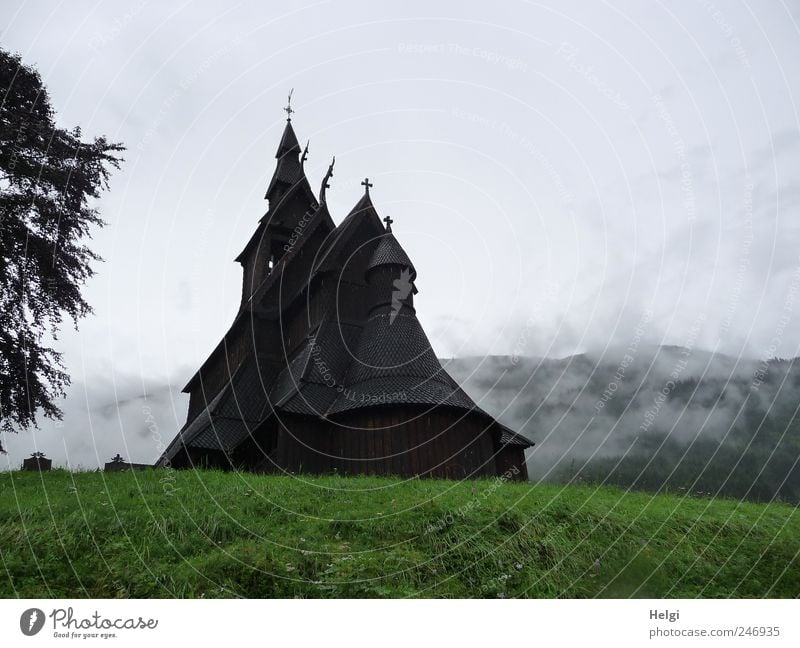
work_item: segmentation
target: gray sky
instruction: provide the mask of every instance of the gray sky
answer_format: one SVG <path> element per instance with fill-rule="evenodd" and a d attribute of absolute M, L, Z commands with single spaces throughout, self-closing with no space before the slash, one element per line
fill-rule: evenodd
<path fill-rule="evenodd" d="M 117 451 L 143 461 L 156 457 L 158 433 L 168 442 L 185 418 L 186 400 L 177 393 L 230 324 L 240 297 L 241 268 L 233 262 L 266 208 L 263 198 L 283 124 L 286 95 L 294 87 L 295 127 L 300 139 L 311 139 L 308 176 L 316 189 L 332 154 L 338 158 L 329 199 L 337 223 L 359 197 L 367 174 L 379 213 L 395 218 L 394 230 L 419 270 L 417 310 L 439 356 L 502 354 L 553 356 L 625 346 L 645 312 L 647 343 L 693 344 L 736 356 L 798 356 L 800 292 L 800 123 L 796 98 L 800 89 L 800 8 L 797 3 L 625 2 L 425 2 L 163 3 L 3 2 L 2 44 L 39 68 L 63 126 L 80 125 L 87 136 L 104 134 L 127 145 L 126 161 L 100 205 L 109 226 L 95 235 L 95 248 L 106 259 L 85 291 L 96 313 L 58 340 L 74 382 L 62 427 L 46 422 L 38 434 L 6 438 L 11 465 L 38 446 L 61 461 L 91 465 Z"/>

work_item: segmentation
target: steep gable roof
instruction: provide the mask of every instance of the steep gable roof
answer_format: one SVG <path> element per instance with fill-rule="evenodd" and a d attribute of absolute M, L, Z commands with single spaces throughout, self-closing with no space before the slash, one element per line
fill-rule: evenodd
<path fill-rule="evenodd" d="M 290 364 L 280 374 L 269 397 L 277 409 L 288 412 L 323 417 L 336 399 L 340 391 L 355 348 L 361 333 L 361 327 L 357 324 L 326 320 L 308 337 L 305 344 Z"/>
<path fill-rule="evenodd" d="M 368 194 L 365 193 L 342 222 L 332 233 L 325 247 L 321 250 L 313 274 L 331 271 L 341 268 L 347 259 L 345 252 L 349 245 L 360 230 L 365 231 L 367 235 L 378 236 L 383 234 L 385 230 Z"/>
<path fill-rule="evenodd" d="M 408 268 L 416 278 L 414 266 L 388 225 L 385 229 L 369 195 L 370 184 L 365 180 L 366 191 L 339 226 L 335 226 L 323 197 L 317 201 L 304 173 L 299 142 L 288 120 L 276 153 L 277 162 L 266 196 L 271 203 L 237 261 L 245 263 L 249 252 L 269 232 L 282 241 L 293 232 L 291 244 L 244 303 L 230 329 L 186 387 L 194 390 L 207 367 L 217 368 L 221 352 L 227 352 L 228 336 L 241 341 L 243 325 L 274 326 L 276 318 L 306 290 L 336 290 L 325 273 L 348 270 L 348 298 L 357 305 L 338 311 L 339 303 L 331 307 L 324 299 L 317 303 L 331 310 L 286 361 L 285 366 L 275 361 L 276 349 L 267 350 L 270 376 L 262 376 L 255 351 L 239 364 L 206 407 L 186 424 L 162 457 L 173 457 L 183 446 L 227 452 L 241 443 L 268 417 L 280 412 L 332 419 L 362 408 L 387 405 L 443 406 L 482 415 L 503 444 L 527 447 L 533 444 L 496 421 L 476 405 L 443 368 L 417 318 L 411 296 L 395 304 L 391 272 L 376 270 L 387 265 Z M 380 293 L 381 297 L 362 310 L 362 296 Z M 333 162 L 322 184 L 324 188 L 332 174 Z M 316 284 L 311 285 L 317 275 L 323 275 Z M 342 321 L 340 317 L 352 318 L 358 321 Z M 305 329 L 291 333 L 302 336 Z M 279 336 L 275 344 L 285 343 Z M 282 290 L 278 299 L 276 285 Z"/>
<path fill-rule="evenodd" d="M 273 377 L 262 375 L 256 357 L 251 357 L 244 361 L 233 371 L 225 385 L 198 415 L 186 424 L 162 455 L 162 460 L 173 457 L 183 446 L 213 450 L 227 451 L 234 448 L 246 439 L 271 410 L 267 395 L 266 386 L 273 381 Z"/>
<path fill-rule="evenodd" d="M 394 404 L 445 405 L 467 410 L 478 409 L 475 404 L 441 366 L 415 314 L 406 312 L 393 317 L 387 308 L 370 316 L 365 325 L 361 337 L 344 382 L 344 390 L 330 409 L 329 414 L 336 414 L 364 407 L 389 403 Z"/>
<path fill-rule="evenodd" d="M 279 260 L 268 275 L 264 278 L 251 297 L 250 302 L 254 304 L 259 304 L 267 291 L 282 279 L 295 258 L 305 249 L 307 243 L 318 229 L 325 228 L 334 232 L 334 225 L 325 203 L 316 207 L 308 222 L 302 229 L 297 240 L 291 247 Z M 290 300 L 287 296 L 286 303 L 288 304 Z"/>
<path fill-rule="evenodd" d="M 259 305 L 265 293 L 277 282 L 281 279 L 288 266 L 299 253 L 313 233 L 322 226 L 333 230 L 334 226 L 326 205 L 317 206 L 308 223 L 304 228 L 291 250 L 287 251 L 271 271 L 255 288 L 250 296 L 244 303 L 246 307 L 239 310 L 233 322 L 223 338 L 205 360 L 198 371 L 192 376 L 183 389 L 184 392 L 189 392 L 200 378 L 203 371 L 217 355 L 223 352 L 226 347 L 226 338 L 234 333 L 236 328 L 244 325 L 256 310 L 259 316 L 270 317 L 269 313 Z"/>
<path fill-rule="evenodd" d="M 248 252 L 257 241 L 261 240 L 268 225 L 280 223 L 284 217 L 283 213 L 285 209 L 296 195 L 301 195 L 307 202 L 309 209 L 314 209 L 318 206 L 318 202 L 305 174 L 304 166 L 305 152 L 300 158 L 300 146 L 292 125 L 291 120 L 287 120 L 275 157 L 278 160 L 264 197 L 269 201 L 269 208 L 267 212 L 260 220 L 255 231 L 234 261 L 244 262 Z"/>
<path fill-rule="evenodd" d="M 272 201 L 279 196 L 278 191 L 282 189 L 281 193 L 285 192 L 286 188 L 293 186 L 304 177 L 303 164 L 299 157 L 300 147 L 290 120 L 287 120 L 282 137 L 275 155 L 277 162 L 275 170 L 264 197 Z"/>
<path fill-rule="evenodd" d="M 291 152 L 300 154 L 300 147 L 299 142 L 294 130 L 290 119 L 287 119 L 282 136 L 277 148 L 275 158 L 280 158 Z"/>

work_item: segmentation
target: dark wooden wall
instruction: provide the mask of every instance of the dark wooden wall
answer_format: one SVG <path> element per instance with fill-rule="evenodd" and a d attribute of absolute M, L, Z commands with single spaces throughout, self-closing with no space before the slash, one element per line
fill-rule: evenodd
<path fill-rule="evenodd" d="M 485 428 L 485 420 L 481 417 L 440 408 L 429 411 L 399 407 L 390 410 L 375 408 L 356 411 L 338 422 L 325 423 L 304 417 L 282 416 L 275 457 L 276 462 L 289 472 L 423 476 L 458 479 L 469 477 L 497 475 L 493 434 Z"/>
<path fill-rule="evenodd" d="M 190 466 L 245 470 L 267 473 L 355 474 L 413 476 L 457 479 L 498 476 L 515 481 L 527 481 L 524 449 L 518 446 L 498 446 L 498 429 L 486 429 L 487 421 L 484 417 L 441 408 L 426 411 L 406 406 L 391 408 L 373 408 L 356 411 L 337 423 L 298 415 L 281 415 L 280 419 L 270 418 L 228 458 L 220 452 L 190 449 L 188 457 L 181 453 L 173 459 L 172 466 L 177 468 Z"/>
<path fill-rule="evenodd" d="M 525 459 L 524 449 L 519 446 L 507 446 L 498 449 L 495 456 L 495 460 L 498 476 L 506 476 L 508 479 L 516 481 L 527 481 L 528 477 L 527 469 Z"/>

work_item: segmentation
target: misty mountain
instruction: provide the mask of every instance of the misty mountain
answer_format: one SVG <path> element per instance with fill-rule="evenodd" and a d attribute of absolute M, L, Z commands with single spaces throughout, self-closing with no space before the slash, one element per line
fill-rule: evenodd
<path fill-rule="evenodd" d="M 0 470 L 19 470 L 22 460 L 35 451 L 41 451 L 54 461 L 54 467 L 78 470 L 91 470 L 101 467 L 117 453 L 135 463 L 153 463 L 172 439 L 182 423 L 188 400 L 180 391 L 182 382 L 175 380 L 146 379 L 136 374 L 110 373 L 105 375 L 95 374 L 74 381 L 67 391 L 67 397 L 58 403 L 64 417 L 61 421 L 41 418 L 36 429 L 18 434 L 5 434 L 2 441 L 8 452 L 0 457 Z"/>
<path fill-rule="evenodd" d="M 624 350 L 582 354 L 560 359 L 496 356 L 460 358 L 443 362 L 450 373 L 484 409 L 537 443 L 527 458 L 531 480 L 554 482 L 580 481 L 615 484 L 636 489 L 713 494 L 763 501 L 776 497 L 794 503 L 800 502 L 800 359 L 760 361 L 677 347 L 642 347 L 632 354 Z M 123 375 L 110 381 L 97 378 L 73 384 L 63 406 L 63 422 L 44 421 L 35 433 L 3 437 L 7 449 L 2 468 L 17 468 L 33 450 L 43 450 L 60 466 L 93 468 L 118 452 L 136 462 L 154 461 L 179 427 L 187 403 L 176 382 L 143 384 L 139 377 Z"/>
<path fill-rule="evenodd" d="M 554 482 L 586 481 L 647 490 L 701 493 L 764 501 L 776 498 L 800 503 L 800 423 L 797 416 L 800 403 L 800 363 L 798 359 L 765 361 L 733 357 L 680 347 L 665 346 L 582 354 L 559 359 L 490 356 L 444 360 L 447 370 L 484 409 L 537 443 L 527 460 L 531 479 Z"/>

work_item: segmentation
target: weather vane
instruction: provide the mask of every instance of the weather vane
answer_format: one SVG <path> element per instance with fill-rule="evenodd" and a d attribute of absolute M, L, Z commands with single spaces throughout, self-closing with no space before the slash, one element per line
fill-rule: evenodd
<path fill-rule="evenodd" d="M 283 109 L 287 114 L 287 121 L 291 121 L 291 116 L 294 111 L 291 106 L 291 101 L 293 93 L 293 87 L 288 95 L 287 106 Z"/>

